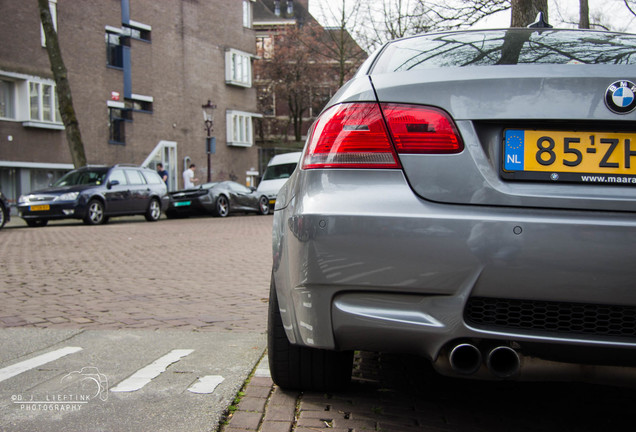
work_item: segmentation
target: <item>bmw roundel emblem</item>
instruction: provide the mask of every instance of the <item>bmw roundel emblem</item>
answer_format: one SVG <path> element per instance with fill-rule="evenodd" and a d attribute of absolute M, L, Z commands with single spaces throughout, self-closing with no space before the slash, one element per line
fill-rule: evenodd
<path fill-rule="evenodd" d="M 630 81 L 623 80 L 615 82 L 608 87 L 605 94 L 605 102 L 608 108 L 615 113 L 624 114 L 631 112 L 636 108 L 636 100 L 635 96 L 636 90 L 636 84 Z"/>

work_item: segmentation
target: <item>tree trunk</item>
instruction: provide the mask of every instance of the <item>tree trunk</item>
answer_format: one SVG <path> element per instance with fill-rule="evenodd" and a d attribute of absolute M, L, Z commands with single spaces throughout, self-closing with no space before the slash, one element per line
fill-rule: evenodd
<path fill-rule="evenodd" d="M 77 168 L 87 165 L 84 147 L 82 141 L 78 122 L 73 105 L 71 91 L 66 68 L 63 61 L 58 39 L 57 34 L 54 28 L 49 7 L 49 0 L 38 0 L 38 5 L 42 24 L 46 40 L 46 47 L 50 62 L 51 69 L 55 80 L 60 114 L 65 127 L 67 141 L 73 164 Z"/>
<path fill-rule="evenodd" d="M 588 0 L 579 0 L 580 9 L 579 11 L 580 13 L 579 28 L 584 29 L 589 29 L 590 27 L 589 14 L 589 7 Z"/>
<path fill-rule="evenodd" d="M 302 128 L 303 120 L 302 122 L 303 108 L 300 106 L 304 105 L 298 101 L 298 96 L 294 97 L 290 95 L 288 99 L 288 104 L 290 111 L 290 117 L 292 121 L 294 135 L 294 139 L 297 143 L 301 141 L 302 133 Z"/>
<path fill-rule="evenodd" d="M 549 22 L 548 17 L 548 5 L 547 0 L 511 0 L 511 27 L 525 27 L 534 22 L 539 12 L 543 12 L 544 18 L 546 22 Z"/>

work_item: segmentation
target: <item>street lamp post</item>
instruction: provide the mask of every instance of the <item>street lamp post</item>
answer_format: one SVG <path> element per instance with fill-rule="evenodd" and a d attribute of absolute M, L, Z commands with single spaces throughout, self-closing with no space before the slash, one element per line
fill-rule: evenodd
<path fill-rule="evenodd" d="M 204 121 L 204 126 L 207 132 L 206 141 L 207 165 L 207 182 L 211 182 L 211 155 L 215 153 L 215 138 L 210 135 L 213 130 L 213 110 L 217 108 L 216 105 L 212 104 L 209 99 L 206 104 L 202 105 Z"/>

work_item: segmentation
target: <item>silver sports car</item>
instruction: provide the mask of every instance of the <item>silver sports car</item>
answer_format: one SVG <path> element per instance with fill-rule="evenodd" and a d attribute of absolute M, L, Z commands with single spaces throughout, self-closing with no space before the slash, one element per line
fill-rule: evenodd
<path fill-rule="evenodd" d="M 194 188 L 169 193 L 170 201 L 166 214 L 168 218 L 184 217 L 194 215 L 210 215 L 224 217 L 236 212 L 255 212 L 262 215 L 269 214 L 269 201 L 266 195 L 256 192 L 254 189 L 232 181 L 223 181 L 225 182 L 206 183 Z"/>
<path fill-rule="evenodd" d="M 449 375 L 489 379 L 576 379 L 584 370 L 586 378 L 603 377 L 636 365 L 636 105 L 636 35 L 591 31 L 543 29 L 502 29 L 425 34 L 388 43 L 364 64 L 355 77 L 338 92 L 312 127 L 298 168 L 278 195 L 274 215 L 272 272 L 269 319 L 269 359 L 273 380 L 283 388 L 323 390 L 338 388 L 350 380 L 352 350 L 415 353 L 432 362 L 437 371 Z"/>

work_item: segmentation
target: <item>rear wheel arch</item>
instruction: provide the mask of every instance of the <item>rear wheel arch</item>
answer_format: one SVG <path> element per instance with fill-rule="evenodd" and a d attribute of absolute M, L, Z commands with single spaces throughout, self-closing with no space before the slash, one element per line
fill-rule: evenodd
<path fill-rule="evenodd" d="M 268 356 L 271 375 L 274 382 L 282 389 L 316 391 L 332 391 L 342 389 L 348 385 L 351 378 L 353 359 L 353 351 L 340 352 L 294 345 L 289 342 L 282 321 L 273 277 L 270 288 L 268 320 Z"/>

